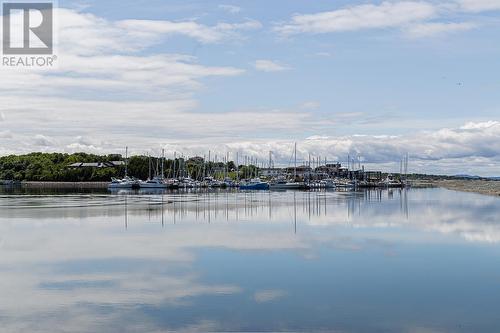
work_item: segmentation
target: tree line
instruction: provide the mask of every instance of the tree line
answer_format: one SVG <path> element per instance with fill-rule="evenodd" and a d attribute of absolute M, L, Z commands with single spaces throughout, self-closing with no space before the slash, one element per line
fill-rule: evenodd
<path fill-rule="evenodd" d="M 101 168 L 93 167 L 71 168 L 70 165 L 76 163 L 101 163 L 113 161 L 125 161 L 121 154 L 99 155 L 84 153 L 43 153 L 37 152 L 23 155 L 11 155 L 0 157 L 0 180 L 31 181 L 108 181 L 113 177 L 119 178 L 125 176 L 125 166 L 121 166 Z M 224 177 L 237 178 L 236 170 L 239 170 L 239 178 L 248 178 L 256 174 L 256 167 L 252 165 L 248 166 L 241 165 L 238 169 L 233 161 L 225 163 L 219 162 L 207 162 L 200 158 L 188 159 L 163 159 L 163 176 L 167 178 L 190 177 L 197 179 L 201 179 L 206 176 L 212 176 L 220 179 Z M 127 162 L 127 174 L 132 177 L 147 179 L 151 172 L 152 176 L 161 175 L 162 159 L 145 156 L 131 156 Z"/>

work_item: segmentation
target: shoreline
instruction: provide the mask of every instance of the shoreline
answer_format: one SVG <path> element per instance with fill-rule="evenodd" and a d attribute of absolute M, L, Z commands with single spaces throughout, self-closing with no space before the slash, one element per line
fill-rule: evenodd
<path fill-rule="evenodd" d="M 444 180 L 429 180 L 425 182 L 436 187 L 446 188 L 445 189 L 479 194 L 491 196 L 500 196 L 500 181 L 496 180 L 465 179 L 450 179 Z"/>
<path fill-rule="evenodd" d="M 464 179 L 422 179 L 414 181 L 412 187 L 417 188 L 439 187 L 445 189 L 479 194 L 500 197 L 500 181 L 494 180 Z M 107 189 L 109 182 L 58 182 L 28 181 L 24 181 L 19 185 L 23 188 L 30 189 Z"/>

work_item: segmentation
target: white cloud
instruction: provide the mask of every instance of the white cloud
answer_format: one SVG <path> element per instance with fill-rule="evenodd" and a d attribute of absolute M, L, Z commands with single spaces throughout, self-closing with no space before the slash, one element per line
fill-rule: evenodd
<path fill-rule="evenodd" d="M 214 27 L 203 26 L 195 22 L 179 22 L 138 20 L 134 21 L 109 21 L 96 16 L 67 9 L 59 9 L 57 13 L 59 25 L 58 67 L 47 71 L 32 70 L 28 72 L 1 67 L 0 90 L 15 94 L 63 96 L 68 98 L 89 91 L 97 92 L 98 99 L 104 96 L 115 96 L 120 93 L 130 100 L 139 96 L 169 99 L 174 95 L 188 93 L 202 86 L 197 80 L 209 76 L 231 76 L 243 74 L 244 70 L 231 67 L 210 67 L 199 65 L 195 57 L 173 54 L 140 54 L 136 52 L 154 45 L 170 34 L 183 34 L 207 43 L 220 41 L 240 29 L 250 29 L 259 25 L 259 22 L 251 21 L 235 24 L 220 23 Z"/>
<path fill-rule="evenodd" d="M 474 23 L 468 22 L 463 22 L 461 23 L 428 23 L 416 24 L 409 27 L 406 31 L 409 37 L 417 38 L 428 37 L 464 31 L 474 29 L 478 26 Z"/>
<path fill-rule="evenodd" d="M 374 169 L 380 168 L 386 171 L 398 171 L 400 158 L 408 152 L 411 158 L 410 172 L 428 172 L 446 174 L 454 174 L 474 172 L 489 175 L 498 175 L 498 163 L 500 163 L 500 122 L 496 121 L 481 123 L 469 123 L 465 127 L 451 128 L 445 128 L 434 131 L 424 131 L 409 135 L 392 136 L 388 135 L 366 135 L 334 136 L 316 135 L 304 140 L 298 140 L 298 161 L 307 161 L 309 154 L 326 158 L 330 161 L 346 161 L 348 153 L 352 156 L 361 156 L 368 168 Z M 225 146 L 221 146 L 219 153 L 223 155 L 225 151 L 235 152 L 239 151 L 241 156 L 246 155 L 255 157 L 261 160 L 266 160 L 268 151 L 273 151 L 273 155 L 276 162 L 282 164 L 288 163 L 293 147 L 293 140 L 242 140 L 238 142 L 227 142 Z M 190 144 L 186 143 L 177 147 L 182 150 L 188 152 L 202 152 L 209 149 L 209 145 Z M 168 149 L 175 149 L 173 145 Z"/>
<path fill-rule="evenodd" d="M 283 290 L 263 290 L 255 292 L 253 297 L 256 302 L 259 303 L 265 303 L 274 301 L 284 297 L 287 295 L 287 292 Z"/>
<path fill-rule="evenodd" d="M 315 53 L 316 56 L 321 57 L 330 57 L 334 56 L 331 54 L 333 53 L 327 52 L 321 51 L 323 52 L 319 52 Z"/>
<path fill-rule="evenodd" d="M 500 125 L 500 121 L 487 121 L 485 122 L 480 122 L 478 123 L 472 122 L 467 123 L 459 128 L 462 130 L 480 130 L 478 131 L 492 129 Z"/>
<path fill-rule="evenodd" d="M 346 8 L 313 14 L 300 14 L 294 15 L 290 21 L 283 24 L 277 25 L 274 29 L 281 34 L 286 35 L 290 35 L 302 33 L 323 33 L 347 31 L 352 31 L 364 29 L 399 27 L 405 26 L 412 23 L 419 22 L 433 18 L 437 15 L 437 8 L 430 3 L 413 1 L 391 2 L 386 1 L 378 5 L 368 4 L 345 7 Z"/>
<path fill-rule="evenodd" d="M 479 27 L 475 22 L 449 22 L 429 21 L 435 19 L 441 19 L 447 15 L 456 13 L 461 10 L 478 12 L 484 10 L 500 9 L 500 1 L 487 1 L 463 0 L 458 3 L 437 3 L 419 1 L 383 2 L 379 4 L 369 4 L 355 5 L 331 11 L 308 14 L 295 14 L 290 21 L 278 24 L 273 29 L 284 36 L 305 33 L 329 33 L 369 29 L 396 28 L 405 32 L 408 36 L 416 38 L 436 36 L 450 33 L 470 30 Z"/>
<path fill-rule="evenodd" d="M 321 105 L 319 102 L 315 101 L 308 101 L 303 103 L 302 103 L 300 107 L 303 109 L 310 110 L 318 109 Z"/>
<path fill-rule="evenodd" d="M 200 80 L 209 77 L 224 77 L 240 75 L 246 71 L 234 67 L 206 66 L 199 64 L 195 57 L 185 55 L 144 52 L 136 52 L 154 45 L 169 34 L 182 34 L 206 42 L 223 40 L 239 30 L 256 28 L 260 23 L 252 21 L 234 24 L 220 23 L 213 27 L 203 26 L 194 22 L 175 23 L 164 21 L 135 21 L 136 28 L 130 21 L 109 21 L 96 16 L 67 9 L 59 9 L 58 16 L 60 34 L 58 51 L 58 66 L 54 69 L 42 71 L 34 69 L 23 71 L 16 69 L 0 68 L 0 91 L 3 100 L 0 104 L 0 121 L 12 130 L 8 135 L 14 137 L 8 144 L 0 146 L 0 155 L 10 151 L 23 152 L 38 150 L 81 150 L 99 152 L 112 147 L 105 134 L 114 136 L 114 141 L 121 141 L 140 127 L 151 137 L 151 128 L 155 127 L 157 137 L 164 132 L 167 125 L 163 120 L 170 119 L 176 122 L 184 123 L 183 113 L 196 107 L 192 94 L 203 86 Z M 75 136 L 97 138 L 91 143 L 74 140 Z M 43 133 L 37 132 L 43 122 Z"/>
<path fill-rule="evenodd" d="M 0 138 L 5 139 L 12 139 L 13 137 L 13 135 L 11 131 L 10 130 L 6 130 L 4 131 L 0 131 Z"/>
<path fill-rule="evenodd" d="M 198 40 L 203 43 L 214 43 L 229 38 L 237 36 L 235 33 L 239 31 L 259 29 L 262 27 L 261 23 L 255 20 L 250 20 L 240 23 L 218 23 L 217 25 L 210 27 L 192 21 L 182 22 L 159 21 L 143 20 L 125 20 L 116 23 L 117 27 L 125 29 L 127 33 L 141 38 L 154 39 L 160 37 L 157 35 L 181 34 Z"/>
<path fill-rule="evenodd" d="M 233 5 L 222 4 L 217 7 L 229 13 L 234 14 L 240 13 L 242 9 L 241 8 L 241 7 Z"/>
<path fill-rule="evenodd" d="M 106 52 L 120 53 L 127 52 L 135 52 L 160 42 L 173 35 L 180 35 L 192 38 L 202 43 L 216 43 L 228 39 L 239 37 L 238 32 L 257 29 L 261 28 L 261 23 L 255 20 L 249 20 L 239 23 L 227 23 L 221 22 L 212 26 L 205 25 L 194 21 L 143 20 L 134 19 L 114 21 L 107 20 L 89 13 L 83 13 L 64 8 L 59 8 L 56 13 L 58 19 L 59 47 L 70 52 L 81 54 L 92 54 Z"/>
<path fill-rule="evenodd" d="M 47 136 L 40 134 L 36 134 L 33 140 L 33 144 L 36 146 L 47 147 L 52 147 L 56 146 L 56 145 L 55 141 L 51 138 Z"/>
<path fill-rule="evenodd" d="M 276 72 L 289 70 L 290 68 L 287 66 L 271 60 L 259 59 L 261 60 L 256 60 L 254 64 L 255 69 L 259 71 L 270 72 Z"/>
<path fill-rule="evenodd" d="M 458 2 L 462 10 L 472 12 L 477 12 L 495 10 L 500 10 L 500 0 L 459 0 Z"/>

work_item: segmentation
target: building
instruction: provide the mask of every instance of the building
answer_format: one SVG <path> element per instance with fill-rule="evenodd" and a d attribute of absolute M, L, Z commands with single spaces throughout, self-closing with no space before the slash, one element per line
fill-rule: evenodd
<path fill-rule="evenodd" d="M 294 175 L 294 174 L 298 177 L 304 178 L 310 176 L 312 172 L 312 168 L 308 166 L 304 165 L 300 166 L 294 167 L 288 167 L 284 169 L 286 174 L 290 175 Z"/>
<path fill-rule="evenodd" d="M 72 164 L 67 167 L 72 168 L 112 168 L 125 165 L 125 161 L 111 161 L 109 162 L 93 162 L 89 163 L 83 162 L 77 162 Z"/>
<path fill-rule="evenodd" d="M 335 176 L 339 174 L 339 172 L 342 168 L 341 164 L 339 163 L 336 163 L 332 164 L 328 164 L 317 167 L 314 171 L 317 173 L 322 173 L 327 174 L 330 176 Z"/>
<path fill-rule="evenodd" d="M 259 171 L 260 176 L 265 177 L 270 177 L 268 178 L 276 177 L 280 175 L 284 172 L 282 168 L 260 168 Z"/>

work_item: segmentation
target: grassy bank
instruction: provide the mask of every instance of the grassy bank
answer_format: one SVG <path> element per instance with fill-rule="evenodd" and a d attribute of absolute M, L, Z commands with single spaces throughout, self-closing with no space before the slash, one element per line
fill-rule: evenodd
<path fill-rule="evenodd" d="M 441 180 L 433 180 L 429 182 L 435 186 L 436 186 L 452 190 L 477 193 L 488 195 L 496 196 L 500 196 L 500 181 L 492 180 L 463 179 L 443 179 Z"/>

